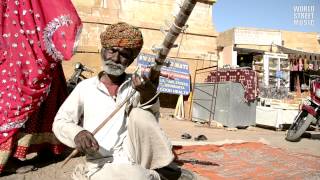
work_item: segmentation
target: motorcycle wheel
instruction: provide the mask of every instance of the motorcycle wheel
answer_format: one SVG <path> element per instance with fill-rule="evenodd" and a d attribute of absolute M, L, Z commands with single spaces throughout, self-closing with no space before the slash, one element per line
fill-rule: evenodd
<path fill-rule="evenodd" d="M 313 119 L 308 113 L 309 112 L 302 110 L 304 111 L 300 111 L 298 115 L 296 117 L 293 123 L 288 130 L 285 138 L 287 141 L 296 142 L 300 140 L 301 136 L 307 129 L 310 125 Z"/>

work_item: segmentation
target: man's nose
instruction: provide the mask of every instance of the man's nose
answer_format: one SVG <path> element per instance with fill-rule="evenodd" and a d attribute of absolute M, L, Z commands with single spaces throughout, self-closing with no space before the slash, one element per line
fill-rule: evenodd
<path fill-rule="evenodd" d="M 120 61 L 120 53 L 118 51 L 114 51 L 116 52 L 113 52 L 112 59 L 114 62 L 119 63 Z"/>

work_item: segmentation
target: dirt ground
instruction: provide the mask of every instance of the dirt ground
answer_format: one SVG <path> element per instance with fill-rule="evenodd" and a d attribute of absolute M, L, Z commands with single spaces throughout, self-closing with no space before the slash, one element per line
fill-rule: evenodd
<path fill-rule="evenodd" d="M 243 142 L 261 142 L 269 145 L 275 147 L 281 148 L 290 151 L 288 152 L 304 153 L 317 156 L 320 156 L 320 132 L 312 131 L 308 131 L 303 135 L 307 138 L 302 138 L 301 141 L 295 143 L 293 142 L 289 142 L 285 140 L 285 130 L 281 131 L 277 131 L 274 129 L 266 127 L 250 127 L 246 129 L 237 129 L 239 130 L 231 129 L 230 130 L 223 128 L 209 128 L 207 124 L 203 124 L 203 125 L 192 122 L 191 121 L 179 120 L 175 118 L 170 118 L 171 110 L 169 109 L 163 109 L 162 111 L 165 118 L 161 119 L 160 123 L 163 128 L 173 142 L 173 144 L 207 144 L 221 144 Z M 194 137 L 202 134 L 204 135 L 209 139 L 206 141 L 194 141 Z M 188 133 L 192 135 L 192 139 L 188 140 L 182 140 L 180 136 L 184 133 Z"/>
<path fill-rule="evenodd" d="M 285 141 L 285 131 L 277 131 L 270 129 L 265 129 L 257 127 L 250 127 L 246 129 L 231 130 L 214 128 L 210 128 L 205 125 L 198 124 L 187 120 L 179 120 L 171 116 L 174 110 L 170 109 L 162 108 L 161 111 L 160 125 L 167 134 L 173 144 L 180 145 L 212 144 L 220 145 L 244 142 L 261 142 L 268 145 L 286 150 L 286 151 L 296 153 L 301 153 L 320 157 L 320 132 L 310 132 L 310 136 L 307 138 L 303 138 L 300 142 L 294 143 Z M 63 168 L 61 168 L 61 162 L 64 157 L 54 159 L 48 156 L 39 158 L 33 162 L 38 169 L 24 174 L 15 173 L 2 175 L 0 179 L 7 180 L 58 180 L 71 179 L 70 175 L 75 165 L 84 161 L 81 157 L 74 158 Z M 205 135 L 208 139 L 205 141 L 195 141 L 194 138 L 199 135 Z M 183 133 L 188 133 L 193 137 L 187 141 L 180 138 Z M 198 176 L 199 180 L 206 179 L 205 177 Z"/>

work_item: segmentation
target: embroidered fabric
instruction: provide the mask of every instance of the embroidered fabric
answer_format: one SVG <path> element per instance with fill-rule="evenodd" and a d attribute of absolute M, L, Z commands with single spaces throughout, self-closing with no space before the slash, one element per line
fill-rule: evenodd
<path fill-rule="evenodd" d="M 62 26 L 68 26 L 73 22 L 68 15 L 62 15 L 58 17 L 53 19 L 52 21 L 47 24 L 43 32 L 43 40 L 46 48 L 46 52 L 56 61 L 63 60 L 63 56 L 61 52 L 57 50 L 55 46 L 52 38 L 54 33 L 56 32 L 56 30 Z"/>
<path fill-rule="evenodd" d="M 47 97 L 50 90 L 54 70 L 57 65 L 56 63 L 64 59 L 70 59 L 74 53 L 76 41 L 81 31 L 82 23 L 75 9 L 70 0 L 60 1 L 30 1 L 14 0 L 16 1 L 5 0 L 0 6 L 0 14 L 2 14 L 0 24 L 2 27 L 0 31 L 1 35 L 0 43 L 1 47 L 0 80 L 0 144 L 17 132 L 37 109 L 38 110 L 42 103 Z"/>

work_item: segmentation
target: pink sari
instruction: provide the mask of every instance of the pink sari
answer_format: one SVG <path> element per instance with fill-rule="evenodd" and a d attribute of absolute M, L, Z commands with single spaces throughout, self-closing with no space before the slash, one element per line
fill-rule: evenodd
<path fill-rule="evenodd" d="M 45 145 L 51 145 L 51 149 L 58 154 L 61 150 L 61 145 L 52 134 L 51 127 L 55 114 L 66 96 L 65 80 L 60 62 L 62 59 L 67 60 L 71 58 L 74 52 L 76 45 L 76 40 L 80 33 L 82 25 L 81 21 L 71 1 L 69 0 L 56 1 L 38 0 L 1 0 L 0 9 L 0 85 L 0 173 L 12 153 L 15 157 L 24 158 L 27 153 L 38 150 Z"/>

